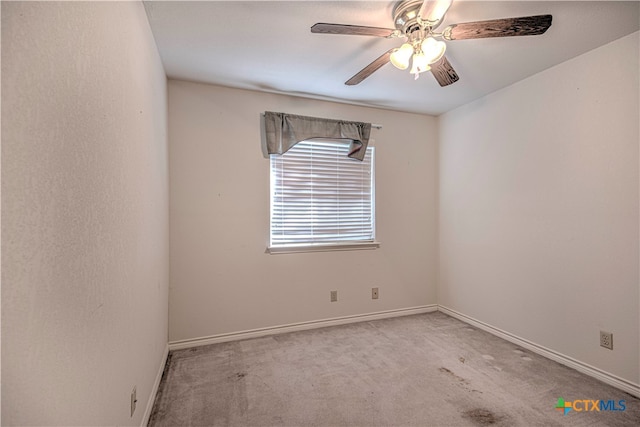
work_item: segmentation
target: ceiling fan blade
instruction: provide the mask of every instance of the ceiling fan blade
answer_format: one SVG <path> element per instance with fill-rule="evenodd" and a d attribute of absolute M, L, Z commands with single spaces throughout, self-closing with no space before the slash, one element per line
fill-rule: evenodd
<path fill-rule="evenodd" d="M 431 65 L 431 71 L 433 75 L 438 82 L 442 87 L 452 84 L 459 80 L 459 77 L 445 56 L 443 56 L 440 60 Z"/>
<path fill-rule="evenodd" d="M 500 19 L 465 23 L 452 25 L 446 28 L 443 33 L 443 37 L 447 40 L 454 40 L 517 36 L 538 35 L 545 33 L 552 23 L 552 15 L 539 15 L 524 17 Z"/>
<path fill-rule="evenodd" d="M 323 23 L 316 23 L 311 28 L 312 33 L 332 34 L 353 35 L 385 37 L 391 37 L 396 30 L 384 28 L 363 26 L 339 24 Z"/>
<path fill-rule="evenodd" d="M 420 9 L 418 13 L 419 18 L 425 23 L 432 28 L 436 28 L 441 21 L 451 5 L 453 0 L 424 0 Z"/>
<path fill-rule="evenodd" d="M 345 85 L 357 85 L 376 71 L 384 65 L 389 62 L 390 56 L 394 49 L 390 49 L 368 65 L 352 77 L 347 81 L 346 80 Z"/>

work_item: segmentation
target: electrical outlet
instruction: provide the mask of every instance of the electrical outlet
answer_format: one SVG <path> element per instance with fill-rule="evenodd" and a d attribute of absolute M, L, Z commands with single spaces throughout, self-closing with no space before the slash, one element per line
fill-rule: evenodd
<path fill-rule="evenodd" d="M 372 299 L 378 299 L 379 296 L 379 292 L 377 286 L 376 288 L 372 288 Z"/>
<path fill-rule="evenodd" d="M 332 302 L 336 302 L 338 300 L 337 291 L 331 291 L 330 296 L 330 301 Z"/>
<path fill-rule="evenodd" d="M 610 332 L 600 331 L 600 346 L 608 349 L 613 350 L 613 334 Z"/>
<path fill-rule="evenodd" d="M 136 398 L 137 392 L 137 388 L 135 385 L 131 393 L 131 415 L 129 416 L 133 417 L 136 408 L 137 402 L 137 396 Z"/>

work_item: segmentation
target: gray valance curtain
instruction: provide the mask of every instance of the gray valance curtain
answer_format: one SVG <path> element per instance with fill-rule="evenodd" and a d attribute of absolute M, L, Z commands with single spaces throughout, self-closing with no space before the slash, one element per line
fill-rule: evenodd
<path fill-rule="evenodd" d="M 273 112 L 265 112 L 265 130 L 267 150 L 268 154 L 283 154 L 299 142 L 314 138 L 346 139 L 351 141 L 349 149 L 348 157 L 363 161 L 369 140 L 371 128 L 371 123 L 355 122 L 311 117 Z"/>

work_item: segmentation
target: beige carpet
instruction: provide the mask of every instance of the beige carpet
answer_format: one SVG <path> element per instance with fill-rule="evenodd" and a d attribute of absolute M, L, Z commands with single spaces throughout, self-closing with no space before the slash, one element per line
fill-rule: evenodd
<path fill-rule="evenodd" d="M 223 425 L 238 426 L 534 426 L 640 426 L 640 402 L 637 398 L 441 313 L 425 314 L 304 331 L 171 352 L 150 421 L 151 426 Z M 627 408 L 623 411 L 570 411 L 565 415 L 555 407 L 560 397 L 569 402 L 576 400 L 613 400 L 619 410 L 621 400 Z"/>

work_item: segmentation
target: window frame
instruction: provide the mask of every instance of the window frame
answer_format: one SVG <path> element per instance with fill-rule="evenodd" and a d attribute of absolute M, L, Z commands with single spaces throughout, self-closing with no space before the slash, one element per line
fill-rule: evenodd
<path fill-rule="evenodd" d="M 278 244 L 273 245 L 273 227 L 272 223 L 274 207 L 275 181 L 273 161 L 281 155 L 269 155 L 269 176 L 270 180 L 269 189 L 269 242 L 267 248 L 268 253 L 274 254 L 314 252 L 339 251 L 364 250 L 376 249 L 380 247 L 380 242 L 376 240 L 376 203 L 375 148 L 371 145 L 368 146 L 366 155 L 371 157 L 370 165 L 371 187 L 371 194 L 370 198 L 371 208 L 371 215 L 372 239 L 334 241 L 332 242 L 309 242 Z M 339 144 L 347 144 L 339 139 L 325 138 L 311 140 L 301 141 L 307 143 L 321 142 Z M 296 149 L 295 145 L 292 149 Z"/>

